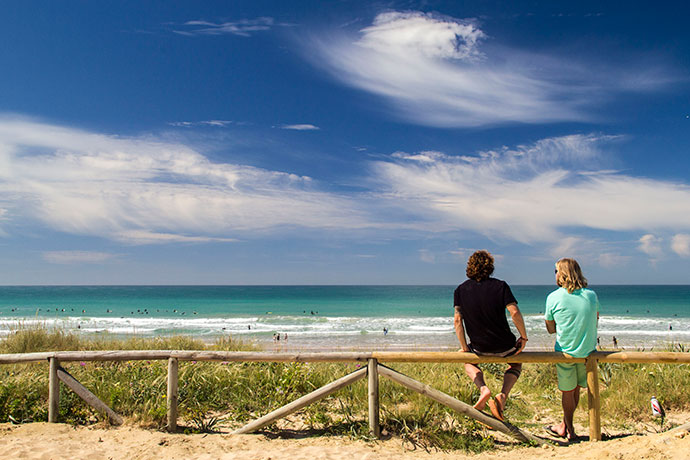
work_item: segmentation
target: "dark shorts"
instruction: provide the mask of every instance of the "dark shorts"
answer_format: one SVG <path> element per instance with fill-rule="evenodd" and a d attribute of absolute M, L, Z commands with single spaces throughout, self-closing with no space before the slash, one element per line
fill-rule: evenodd
<path fill-rule="evenodd" d="M 487 356 L 502 357 L 506 357 L 511 356 L 517 353 L 518 348 L 514 346 L 507 350 L 506 351 L 494 353 L 495 352 L 483 352 L 475 350 L 470 344 L 469 346 L 470 350 L 474 353 L 479 356 Z"/>
<path fill-rule="evenodd" d="M 494 353 L 490 353 L 477 351 L 469 345 L 470 350 L 479 356 L 509 357 L 517 353 L 519 349 L 516 347 L 512 347 L 506 351 Z M 512 372 L 519 376 L 521 368 L 521 363 L 509 363 L 508 364 L 511 368 L 515 368 Z"/>

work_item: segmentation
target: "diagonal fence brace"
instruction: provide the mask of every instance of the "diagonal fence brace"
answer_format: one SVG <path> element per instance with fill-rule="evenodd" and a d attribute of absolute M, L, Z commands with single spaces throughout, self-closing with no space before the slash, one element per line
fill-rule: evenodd
<path fill-rule="evenodd" d="M 542 445 L 548 442 L 543 439 L 521 430 L 510 423 L 496 419 L 451 396 L 436 389 L 428 385 L 421 383 L 394 370 L 383 365 L 379 364 L 378 369 L 379 374 L 384 376 L 397 383 L 419 393 L 452 409 L 478 421 L 505 434 L 524 442 L 528 442 L 532 441 Z"/>
<path fill-rule="evenodd" d="M 292 402 L 273 411 L 258 419 L 253 421 L 233 432 L 232 434 L 244 434 L 253 432 L 261 428 L 302 408 L 327 396 L 336 391 L 362 379 L 367 376 L 367 367 L 362 368 L 347 375 L 316 390 Z"/>

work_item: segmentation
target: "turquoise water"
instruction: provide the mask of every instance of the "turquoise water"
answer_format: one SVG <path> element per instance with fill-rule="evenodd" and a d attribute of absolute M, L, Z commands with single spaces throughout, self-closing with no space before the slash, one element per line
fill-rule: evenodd
<path fill-rule="evenodd" d="M 290 347 L 319 348 L 375 347 L 394 348 L 453 348 L 458 345 L 452 329 L 452 297 L 454 286 L 25 286 L 17 287 L 0 287 L 0 334 L 5 333 L 19 322 L 39 322 L 85 333 L 137 334 L 147 336 L 174 334 L 186 334 L 203 337 L 231 334 L 262 343 L 270 343 L 275 333 L 288 334 Z M 690 342 L 690 286 L 594 286 L 602 306 L 602 317 L 599 327 L 602 344 L 608 344 L 615 335 L 622 346 L 658 346 L 671 342 Z M 526 320 L 531 347 L 549 347 L 552 340 L 544 330 L 542 315 L 545 297 L 554 286 L 511 286 Z"/>

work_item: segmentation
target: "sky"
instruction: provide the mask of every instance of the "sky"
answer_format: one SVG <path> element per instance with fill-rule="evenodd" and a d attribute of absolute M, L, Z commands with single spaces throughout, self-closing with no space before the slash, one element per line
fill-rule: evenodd
<path fill-rule="evenodd" d="M 496 276 L 514 284 L 552 284 L 554 262 L 561 257 L 576 257 L 591 284 L 690 284 L 690 38 L 686 22 L 690 8 L 680 2 L 426 1 L 105 1 L 47 1 L 4 2 L 0 31 L 0 284 L 457 284 L 463 280 L 467 256 L 481 248 L 496 255 Z"/>

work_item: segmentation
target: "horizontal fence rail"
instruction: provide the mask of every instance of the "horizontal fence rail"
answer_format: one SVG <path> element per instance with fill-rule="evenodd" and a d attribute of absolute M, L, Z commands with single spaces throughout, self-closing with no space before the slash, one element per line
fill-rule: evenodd
<path fill-rule="evenodd" d="M 278 352 L 192 351 L 166 350 L 120 350 L 116 351 L 69 351 L 5 354 L 0 354 L 0 364 L 8 364 L 40 362 L 55 358 L 61 362 L 80 361 L 125 361 L 148 360 L 166 360 L 173 358 L 183 361 L 269 362 L 366 362 L 373 358 L 380 362 L 433 363 L 507 363 L 508 361 L 518 363 L 584 363 L 587 358 L 574 358 L 559 352 L 529 351 L 505 358 L 489 356 L 478 356 L 473 353 L 459 352 L 309 352 L 302 353 Z M 599 362 L 618 363 L 650 363 L 673 364 L 690 364 L 690 353 L 674 352 L 642 352 L 620 351 L 610 352 L 598 351 L 589 356 Z"/>
<path fill-rule="evenodd" d="M 600 405 L 598 363 L 631 363 L 690 364 L 690 353 L 675 352 L 597 351 L 584 358 L 575 358 L 560 352 L 531 351 L 508 357 L 478 356 L 474 353 L 460 352 L 391 352 L 381 351 L 359 352 L 278 352 L 199 351 L 164 350 L 115 350 L 111 351 L 63 351 L 9 354 L 0 354 L 0 364 L 22 364 L 49 361 L 49 381 L 48 422 L 57 422 L 59 398 L 59 382 L 62 381 L 99 412 L 106 414 L 113 424 L 123 423 L 119 416 L 59 366 L 64 362 L 160 360 L 168 360 L 168 373 L 167 418 L 168 430 L 175 431 L 177 427 L 178 381 L 178 361 L 261 362 L 356 362 L 367 363 L 363 368 L 274 411 L 236 431 L 236 433 L 249 433 L 368 375 L 369 395 L 369 423 L 371 434 L 378 437 L 380 433 L 379 420 L 378 376 L 382 375 L 423 394 L 483 423 L 521 440 L 544 442 L 544 439 L 519 430 L 511 424 L 493 418 L 450 396 L 385 367 L 381 363 L 585 363 L 587 369 L 590 441 L 601 440 Z"/>

